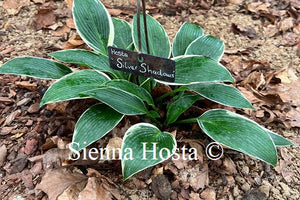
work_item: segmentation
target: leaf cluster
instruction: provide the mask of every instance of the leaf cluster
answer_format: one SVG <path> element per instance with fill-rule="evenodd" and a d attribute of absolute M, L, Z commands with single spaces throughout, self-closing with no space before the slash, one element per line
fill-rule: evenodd
<path fill-rule="evenodd" d="M 137 28 L 137 15 L 134 16 L 132 25 L 121 19 L 111 18 L 103 4 L 97 0 L 74 0 L 73 12 L 75 24 L 80 37 L 95 51 L 76 49 L 60 51 L 48 54 L 58 61 L 40 58 L 30 57 L 22 57 L 13 59 L 0 66 L 0 73 L 24 75 L 45 79 L 57 79 L 55 83 L 49 87 L 42 99 L 40 106 L 51 103 L 76 99 L 93 98 L 102 102 L 92 106 L 82 114 L 75 126 L 72 143 L 75 151 L 81 150 L 109 133 L 122 119 L 126 115 L 138 115 L 144 118 L 150 118 L 154 125 L 147 123 L 140 123 L 133 126 L 127 131 L 124 137 L 122 147 L 122 165 L 124 180 L 141 170 L 159 163 L 173 155 L 177 145 L 175 138 L 169 133 L 160 131 L 159 128 L 164 128 L 174 123 L 186 123 L 197 122 L 203 131 L 214 140 L 223 145 L 255 157 L 275 166 L 277 162 L 276 146 L 292 145 L 289 141 L 242 116 L 223 109 L 212 109 L 193 119 L 177 120 L 181 115 L 197 101 L 205 99 L 236 108 L 253 109 L 251 103 L 234 87 L 230 85 L 234 80 L 229 71 L 219 62 L 224 52 L 224 43 L 213 36 L 204 34 L 202 28 L 194 24 L 184 23 L 177 33 L 171 46 L 169 38 L 161 24 L 149 15 L 146 15 L 149 38 L 150 55 L 173 59 L 176 63 L 175 82 L 169 83 L 128 74 L 110 68 L 107 47 L 112 46 L 129 50 L 136 50 L 138 45 Z M 144 160 L 141 156 L 142 142 L 157 143 L 157 152 L 166 148 L 171 154 L 164 154 L 164 158 Z M 150 96 L 153 88 L 161 84 L 167 84 L 173 87 L 173 91 L 154 99 Z M 62 63 L 71 63 L 89 67 L 90 69 L 74 71 Z M 166 97 L 169 97 L 166 108 L 166 117 L 162 117 L 158 111 Z M 124 151 L 127 147 L 133 149 L 135 160 L 125 159 Z M 146 44 L 142 21 L 141 28 L 142 51 L 146 54 Z"/>

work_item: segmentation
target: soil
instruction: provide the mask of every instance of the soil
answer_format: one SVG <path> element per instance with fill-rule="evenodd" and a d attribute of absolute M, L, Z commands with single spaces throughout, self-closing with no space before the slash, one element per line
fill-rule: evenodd
<path fill-rule="evenodd" d="M 220 161 L 211 161 L 203 154 L 201 163 L 197 161 L 177 163 L 170 161 L 158 165 L 123 182 L 119 163 L 108 163 L 92 165 L 88 168 L 95 168 L 104 176 L 109 177 L 119 192 L 121 199 L 178 199 L 300 199 L 300 176 L 299 127 L 288 126 L 280 120 L 271 122 L 261 121 L 258 122 L 295 143 L 294 147 L 286 147 L 278 149 L 279 165 L 275 168 L 249 156 L 230 150 L 225 150 L 225 155 Z M 8 97 L 0 102 L 0 124 L 1 128 L 0 141 L 0 149 L 4 144 L 7 150 L 6 157 L 0 170 L 0 199 L 47 199 L 47 195 L 39 190 L 34 189 L 45 173 L 45 169 L 40 168 L 36 174 L 28 182 L 26 174 L 39 166 L 42 162 L 35 162 L 27 161 L 28 158 L 41 155 L 55 147 L 63 146 L 70 141 L 75 121 L 90 101 L 75 101 L 68 104 L 59 104 L 57 108 L 50 107 L 36 108 L 36 104 L 40 102 L 43 93 L 51 81 L 39 80 L 22 76 L 0 75 L 0 97 Z M 200 25 L 206 34 L 214 35 L 225 42 L 226 50 L 222 62 L 227 68 L 231 69 L 229 60 L 237 57 L 242 60 L 247 61 L 253 60 L 259 63 L 267 63 L 269 72 L 274 72 L 287 67 L 293 69 L 298 78 L 300 70 L 299 48 L 289 37 L 293 27 L 288 28 L 271 37 L 268 26 L 272 25 L 268 18 L 246 10 L 245 6 L 253 1 L 239 1 L 244 4 L 229 4 L 224 1 L 201 1 L 201 6 L 196 6 L 200 1 L 183 0 L 181 1 L 149 1 L 148 6 L 149 13 L 157 19 L 164 27 L 172 40 L 180 26 L 185 21 Z M 42 4 L 37 1 L 31 1 L 29 6 L 23 7 L 17 15 L 8 15 L 6 11 L 2 6 L 4 1 L 0 1 L 0 65 L 18 56 L 33 56 L 49 58 L 48 53 L 61 49 L 68 40 L 77 33 L 74 29 L 56 36 L 50 28 L 36 29 L 36 17 Z M 135 5 L 130 1 L 112 1 L 104 0 L 105 5 L 112 9 L 119 9 L 127 11 L 119 15 L 130 22 L 134 13 Z M 57 17 L 56 24 L 66 24 L 71 15 L 70 9 L 66 6 L 67 1 L 57 0 L 50 3 L 57 6 L 54 10 Z M 128 118 L 129 122 L 123 121 L 119 127 L 108 137 L 97 143 L 106 145 L 110 137 L 121 136 L 129 123 L 133 123 L 134 119 Z M 233 33 L 232 24 L 254 30 L 254 36 Z M 271 3 L 270 7 L 279 12 L 284 12 L 285 6 L 280 4 Z M 242 112 L 257 121 L 255 112 L 251 114 Z M 192 183 L 198 177 L 202 183 Z M 207 178 L 200 176 L 202 172 L 207 174 Z M 199 131 L 192 128 L 193 133 Z M 277 9 L 281 5 L 284 9 Z"/>

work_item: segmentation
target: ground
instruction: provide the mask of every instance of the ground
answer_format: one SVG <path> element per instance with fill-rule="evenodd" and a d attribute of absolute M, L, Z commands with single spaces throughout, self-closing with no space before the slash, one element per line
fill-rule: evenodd
<path fill-rule="evenodd" d="M 236 85 L 257 109 L 252 112 L 241 109 L 237 110 L 229 109 L 252 119 L 262 125 L 285 137 L 294 143 L 294 147 L 283 147 L 278 149 L 279 163 L 275 168 L 258 160 L 232 150 L 226 149 L 222 160 L 210 161 L 202 151 L 209 140 L 201 135 L 200 140 L 194 140 L 202 133 L 196 127 L 176 128 L 178 136 L 185 136 L 177 139 L 179 144 L 197 148 L 199 155 L 199 161 L 167 161 L 136 175 L 125 182 L 122 181 L 121 170 L 119 161 L 107 161 L 100 163 L 72 163 L 65 161 L 65 145 L 70 142 L 75 122 L 87 106 L 95 102 L 88 100 L 57 104 L 53 106 L 46 106 L 39 109 L 38 105 L 45 90 L 52 81 L 39 80 L 22 76 L 0 75 L 0 181 L 0 199 L 56 199 L 78 199 L 72 197 L 81 192 L 81 199 L 87 195 L 100 195 L 102 199 L 192 199 L 300 199 L 300 175 L 299 130 L 300 125 L 299 80 L 300 33 L 299 14 L 300 4 L 296 0 L 272 2 L 266 1 L 220 0 L 210 1 L 173 0 L 169 1 L 148 1 L 147 11 L 163 25 L 172 40 L 183 22 L 190 22 L 201 26 L 206 34 L 214 35 L 225 42 L 226 49 L 221 63 L 229 69 L 236 81 Z M 71 19 L 70 0 L 45 1 L 41 0 L 22 0 L 17 4 L 13 4 L 16 0 L 0 1 L 0 65 L 17 56 L 26 56 L 49 57 L 47 53 L 66 48 L 87 48 L 77 37 Z M 123 18 L 130 22 L 135 11 L 135 1 L 108 1 L 103 1 L 113 16 Z M 121 138 L 127 128 L 138 119 L 128 117 L 104 139 L 97 142 L 98 146 L 107 145 L 110 138 Z M 67 178 L 71 180 L 69 184 L 65 184 Z M 48 168 L 59 169 L 49 172 Z M 62 164 L 66 168 L 58 168 Z"/>

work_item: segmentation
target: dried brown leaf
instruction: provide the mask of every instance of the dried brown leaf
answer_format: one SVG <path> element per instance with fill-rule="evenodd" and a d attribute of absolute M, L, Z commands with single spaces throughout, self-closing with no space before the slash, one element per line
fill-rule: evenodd
<path fill-rule="evenodd" d="M 74 29 L 76 28 L 75 25 L 73 18 L 69 18 L 66 20 L 66 24 L 69 28 Z"/>
<path fill-rule="evenodd" d="M 62 49 L 72 49 L 81 45 L 85 43 L 84 42 L 80 37 L 79 35 L 73 35 L 62 47 Z"/>
<path fill-rule="evenodd" d="M 200 195 L 201 197 L 202 198 L 206 200 L 216 200 L 216 191 L 210 188 L 206 188 L 203 192 L 202 191 Z"/>
<path fill-rule="evenodd" d="M 80 182 L 76 184 L 74 184 L 68 187 L 62 194 L 57 197 L 57 200 L 77 200 L 80 192 L 84 189 L 86 185 L 86 181 L 82 181 L 84 182 Z"/>
<path fill-rule="evenodd" d="M 221 164 L 220 168 L 218 168 L 218 172 L 222 174 L 232 175 L 237 174 L 236 166 L 232 160 L 232 159 L 228 157 L 224 157 L 226 158 L 223 160 L 222 166 Z"/>
<path fill-rule="evenodd" d="M 36 29 L 37 30 L 39 30 L 43 28 L 46 28 L 51 25 L 55 24 L 56 20 L 56 18 L 55 14 L 53 10 L 54 8 L 50 6 L 48 7 L 45 6 L 45 8 L 41 8 L 38 12 L 35 17 Z"/>
<path fill-rule="evenodd" d="M 258 13 L 260 11 L 264 11 L 268 12 L 269 9 L 267 8 L 272 4 L 260 2 L 254 2 L 247 5 L 247 10 L 249 10 L 251 12 Z"/>
<path fill-rule="evenodd" d="M 48 104 L 47 105 L 46 109 L 50 111 L 56 111 L 62 114 L 65 114 L 67 106 L 68 106 L 69 102 L 65 101 L 63 102 L 59 102 Z"/>
<path fill-rule="evenodd" d="M 67 4 L 68 8 L 72 9 L 73 4 L 73 0 L 65 0 L 66 4 Z"/>
<path fill-rule="evenodd" d="M 293 28 L 294 26 L 295 21 L 292 17 L 288 17 L 290 18 L 287 18 L 281 21 L 277 24 L 277 28 L 279 29 L 279 31 L 287 32 L 286 31 Z"/>
<path fill-rule="evenodd" d="M 115 16 L 119 16 L 122 12 L 122 10 L 120 9 L 107 9 L 110 15 Z"/>
<path fill-rule="evenodd" d="M 241 4 L 245 1 L 243 0 L 226 0 L 227 2 L 228 3 L 229 3 L 237 5 Z"/>
<path fill-rule="evenodd" d="M 291 110 L 286 113 L 286 118 L 291 121 L 288 122 L 288 124 L 292 127 L 300 127 L 300 107 L 294 108 L 292 106 Z"/>
<path fill-rule="evenodd" d="M 71 30 L 69 27 L 64 25 L 65 26 L 60 27 L 54 31 L 51 31 L 51 35 L 52 34 L 55 36 L 62 36 L 70 32 Z"/>
<path fill-rule="evenodd" d="M 68 170 L 64 168 L 57 168 L 59 169 L 55 169 L 47 171 L 45 175 L 43 177 L 41 183 L 36 186 L 36 190 L 37 189 L 44 191 L 48 196 L 50 200 L 56 200 L 59 195 L 70 186 L 81 182 L 86 182 L 88 178 L 84 175 L 79 173 L 73 173 Z"/>
<path fill-rule="evenodd" d="M 188 188 L 190 186 L 192 187 L 194 191 L 198 191 L 201 188 L 203 188 L 209 184 L 208 169 L 208 167 L 206 163 L 203 167 L 204 168 L 199 169 L 199 165 L 197 168 L 196 166 L 192 168 L 180 171 L 180 172 L 177 178 L 180 180 L 184 188 Z"/>
<path fill-rule="evenodd" d="M 8 15 L 14 15 L 18 14 L 21 9 L 22 8 L 26 6 L 29 6 L 30 4 L 30 0 L 4 0 L 2 7 L 3 5 L 3 7 L 6 11 Z"/>
<path fill-rule="evenodd" d="M 285 34 L 284 35 L 279 45 L 282 46 L 286 46 L 288 47 L 297 45 L 299 41 L 299 37 L 300 35 L 294 34 L 296 33 L 289 32 Z"/>
<path fill-rule="evenodd" d="M 162 175 L 164 174 L 160 174 L 153 178 L 151 186 L 152 186 L 152 190 L 157 198 L 162 199 L 170 199 L 170 198 L 172 191 L 171 185 L 169 181 L 166 176 Z"/>
<path fill-rule="evenodd" d="M 266 27 L 264 27 L 264 33 L 265 33 L 267 37 L 272 37 L 276 35 L 279 31 L 277 27 L 275 26 L 277 25 L 273 25 L 271 24 Z"/>
<path fill-rule="evenodd" d="M 119 157 L 119 153 L 118 148 L 120 151 L 122 144 L 122 138 L 116 137 L 115 138 L 111 138 L 108 143 L 106 147 L 107 148 L 106 155 L 107 158 L 113 158 L 118 159 Z"/>
<path fill-rule="evenodd" d="M 43 157 L 43 163 L 44 169 L 51 169 L 58 166 L 61 166 L 64 161 L 68 160 L 72 152 L 68 149 L 63 149 L 53 148 L 55 149 L 51 149 L 46 152 Z"/>
<path fill-rule="evenodd" d="M 247 36 L 249 38 L 254 39 L 252 38 L 257 38 L 259 37 L 256 32 L 253 28 L 245 28 L 241 26 L 237 25 L 233 23 L 232 22 L 231 28 L 232 32 L 236 34 L 241 34 L 239 35 Z"/>
<path fill-rule="evenodd" d="M 95 199 L 107 200 L 111 200 L 112 198 L 112 194 L 103 187 L 103 184 L 99 184 L 96 177 L 90 177 L 88 180 L 88 182 L 84 190 L 80 192 L 78 200 Z"/>
<path fill-rule="evenodd" d="M 257 90 L 262 86 L 264 86 L 266 82 L 265 83 L 265 79 L 263 73 L 259 71 L 255 71 L 251 73 L 247 78 L 242 81 L 242 85 L 246 85 L 248 84 L 252 86 L 255 90 Z"/>

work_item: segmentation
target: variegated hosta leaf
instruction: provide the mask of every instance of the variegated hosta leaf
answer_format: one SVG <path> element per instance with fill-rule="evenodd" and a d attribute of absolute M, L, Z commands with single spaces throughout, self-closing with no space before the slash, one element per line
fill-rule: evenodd
<path fill-rule="evenodd" d="M 92 106 L 83 113 L 77 122 L 75 128 L 72 141 L 72 148 L 78 151 L 86 147 L 104 136 L 116 126 L 122 119 L 124 115 L 116 111 L 108 106 L 104 104 L 97 104 Z"/>
<path fill-rule="evenodd" d="M 199 37 L 203 36 L 203 31 L 201 27 L 194 24 L 189 23 L 185 22 L 180 28 L 175 37 L 173 43 L 172 47 L 172 51 L 173 57 L 174 57 L 186 54 L 185 53 L 187 48 L 190 44 L 192 42 Z"/>
<path fill-rule="evenodd" d="M 150 54 L 156 56 L 167 58 L 169 58 L 171 54 L 171 48 L 169 39 L 167 34 L 162 26 L 159 22 L 149 15 L 146 15 L 147 23 L 147 27 L 149 39 Z M 135 15 L 133 19 L 132 32 L 134 44 L 136 49 L 138 50 L 138 44 L 137 23 L 137 15 Z M 147 53 L 146 42 L 144 31 L 144 27 L 143 16 L 141 13 L 140 17 L 141 27 L 140 25 L 141 30 L 141 34 L 142 50 L 143 53 Z"/>
<path fill-rule="evenodd" d="M 73 15 L 75 24 L 77 31 L 81 37 L 86 43 L 88 45 L 96 51 L 103 54 L 107 55 L 107 46 L 113 45 L 114 35 L 114 29 L 112 20 L 108 12 L 102 3 L 98 0 L 74 0 L 73 5 Z"/>
<path fill-rule="evenodd" d="M 274 144 L 271 138 L 264 128 L 259 125 L 255 122 L 242 116 L 226 110 L 218 109 L 214 109 L 206 112 L 199 117 L 197 121 L 202 130 L 210 137 L 217 142 L 233 149 L 239 151 L 257 158 L 271 164 L 271 165 L 276 166 L 277 164 L 277 152 Z"/>
<path fill-rule="evenodd" d="M 175 151 L 177 144 L 175 139 L 173 135 L 167 132 L 162 132 L 156 127 L 151 124 L 145 123 L 140 123 L 134 125 L 127 130 L 123 139 L 122 148 L 122 167 L 123 179 L 125 180 L 142 170 L 155 165 L 162 162 L 167 159 L 170 158 Z"/>
<path fill-rule="evenodd" d="M 8 74 L 23 75 L 44 79 L 58 79 L 72 72 L 72 70 L 66 66 L 60 63 L 55 62 L 51 60 L 41 58 L 33 57 L 19 57 L 11 60 L 3 64 L 0 68 L 0 74 Z"/>

